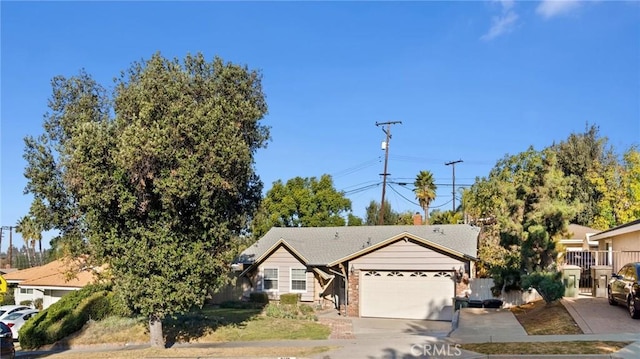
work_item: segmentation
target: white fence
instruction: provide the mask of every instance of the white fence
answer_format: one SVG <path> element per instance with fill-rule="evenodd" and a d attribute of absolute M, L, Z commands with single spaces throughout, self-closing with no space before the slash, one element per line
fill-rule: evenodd
<path fill-rule="evenodd" d="M 534 288 L 530 291 L 513 290 L 508 292 L 503 291 L 497 299 L 503 300 L 503 307 L 506 308 L 523 304 L 533 301 L 543 299 Z M 475 300 L 482 300 L 495 298 L 491 291 L 491 287 L 493 287 L 494 283 L 492 278 L 471 278 L 469 285 L 471 292 L 468 299 Z"/>

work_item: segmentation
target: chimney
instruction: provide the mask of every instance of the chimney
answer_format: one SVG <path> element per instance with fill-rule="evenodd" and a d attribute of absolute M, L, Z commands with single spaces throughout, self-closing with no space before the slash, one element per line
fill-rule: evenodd
<path fill-rule="evenodd" d="M 423 224 L 422 219 L 421 213 L 417 212 L 416 213 L 413 217 L 413 224 L 416 225 L 421 225 Z"/>

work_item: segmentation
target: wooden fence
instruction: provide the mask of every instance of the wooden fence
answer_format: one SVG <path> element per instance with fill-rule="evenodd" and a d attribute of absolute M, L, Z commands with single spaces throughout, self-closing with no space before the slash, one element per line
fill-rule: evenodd
<path fill-rule="evenodd" d="M 526 291 L 514 290 L 506 292 L 503 291 L 499 297 L 494 297 L 491 291 L 491 287 L 495 284 L 492 278 L 471 278 L 469 285 L 471 292 L 468 299 L 475 300 L 482 300 L 495 298 L 503 301 L 503 307 L 507 307 L 506 308 L 523 304 L 533 301 L 543 299 L 536 290 Z"/>

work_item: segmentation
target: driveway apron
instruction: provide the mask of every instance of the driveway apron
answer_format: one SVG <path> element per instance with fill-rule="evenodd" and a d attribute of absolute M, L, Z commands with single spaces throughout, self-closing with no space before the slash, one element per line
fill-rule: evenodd
<path fill-rule="evenodd" d="M 604 334 L 627 333 L 636 333 L 640 332 L 640 320 L 634 319 L 630 317 L 626 308 L 620 305 L 614 306 L 609 305 L 607 298 L 596 298 L 589 296 L 580 296 L 575 298 L 566 298 L 562 299 L 562 303 L 585 334 Z"/>

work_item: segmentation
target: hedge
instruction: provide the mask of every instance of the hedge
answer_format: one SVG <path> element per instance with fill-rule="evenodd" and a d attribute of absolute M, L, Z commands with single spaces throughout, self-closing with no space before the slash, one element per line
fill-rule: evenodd
<path fill-rule="evenodd" d="M 19 339 L 21 347 L 25 349 L 33 349 L 48 344 L 52 344 L 81 329 L 89 319 L 100 320 L 111 313 L 111 303 L 113 294 L 105 287 L 100 285 L 90 285 L 82 289 L 66 295 L 46 309 L 42 311 L 30 320 L 26 322 L 19 332 Z"/>

